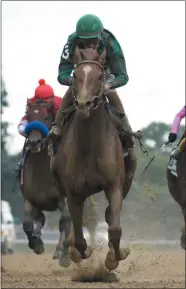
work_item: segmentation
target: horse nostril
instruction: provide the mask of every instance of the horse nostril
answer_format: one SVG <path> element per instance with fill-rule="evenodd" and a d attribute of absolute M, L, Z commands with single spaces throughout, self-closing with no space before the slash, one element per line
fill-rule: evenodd
<path fill-rule="evenodd" d="M 41 140 L 37 140 L 37 143 L 40 144 L 41 142 Z"/>
<path fill-rule="evenodd" d="M 91 107 L 92 103 L 90 100 L 86 101 L 81 101 L 75 100 L 74 102 L 74 106 L 77 108 L 82 109 Z"/>
<path fill-rule="evenodd" d="M 91 106 L 92 102 L 91 101 L 87 101 L 86 104 L 87 107 Z"/>
<path fill-rule="evenodd" d="M 79 105 L 78 101 L 76 99 L 74 102 L 75 107 L 77 108 Z"/>

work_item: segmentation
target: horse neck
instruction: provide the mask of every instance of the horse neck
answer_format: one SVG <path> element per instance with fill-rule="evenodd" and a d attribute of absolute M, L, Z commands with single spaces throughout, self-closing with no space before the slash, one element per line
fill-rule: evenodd
<path fill-rule="evenodd" d="M 93 155 L 95 152 L 95 150 L 99 150 L 102 143 L 104 132 L 106 128 L 106 119 L 105 114 L 106 112 L 103 104 L 100 104 L 98 108 L 94 110 L 92 114 L 88 119 L 84 119 L 80 117 L 77 112 L 74 121 L 74 139 L 78 153 L 79 154 L 84 156 L 89 155 Z"/>

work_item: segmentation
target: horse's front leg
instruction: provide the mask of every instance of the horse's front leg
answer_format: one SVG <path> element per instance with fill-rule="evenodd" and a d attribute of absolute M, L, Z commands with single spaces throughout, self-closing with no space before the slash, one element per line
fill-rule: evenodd
<path fill-rule="evenodd" d="M 68 251 L 69 245 L 69 238 L 71 223 L 71 219 L 70 212 L 69 212 L 65 197 L 61 197 L 58 203 L 58 206 L 61 212 L 61 216 L 59 222 L 59 228 L 60 236 L 59 241 L 57 245 L 56 250 L 54 254 L 53 259 L 58 259 L 60 260 L 59 263 L 61 266 L 66 267 L 70 265 L 69 255 Z"/>
<path fill-rule="evenodd" d="M 87 198 L 86 202 L 84 204 L 83 221 L 83 227 L 84 225 L 87 229 L 89 233 L 90 239 L 90 245 L 94 247 L 96 246 L 96 241 L 95 236 L 96 228 L 98 224 L 99 221 L 97 212 L 95 206 L 95 202 L 93 196 L 93 194 L 91 197 Z"/>
<path fill-rule="evenodd" d="M 83 207 L 85 198 L 80 197 L 82 196 L 77 196 L 77 197 L 71 194 L 67 194 L 67 199 L 68 205 L 72 220 L 74 232 L 74 239 L 72 235 L 71 238 L 71 242 L 69 250 L 70 252 L 70 256 L 73 262 L 77 263 L 82 261 L 82 259 L 86 259 L 90 257 L 93 251 L 93 249 L 89 246 L 87 246 L 87 244 L 83 234 L 82 222 L 83 212 Z"/>
<path fill-rule="evenodd" d="M 120 214 L 122 206 L 123 195 L 123 191 L 121 187 L 117 186 L 118 187 L 111 187 L 105 190 L 105 194 L 107 199 L 109 203 L 109 205 L 106 210 L 105 215 L 106 222 L 107 222 L 109 226 L 108 231 L 109 247 L 109 251 L 106 258 L 105 263 L 106 267 L 110 270 L 113 270 L 117 268 L 119 264 L 119 261 L 126 259 L 130 252 L 131 251 L 127 248 L 123 249 L 120 249 L 120 241 L 122 233 L 122 231 L 120 223 Z"/>
<path fill-rule="evenodd" d="M 37 209 L 34 208 L 31 203 L 27 200 L 25 200 L 24 205 L 24 210 L 25 214 L 23 222 L 23 229 L 25 233 L 27 236 L 29 242 L 28 244 L 30 249 L 31 249 L 37 254 L 42 254 L 44 251 L 44 246 L 42 240 L 37 235 L 37 234 L 34 229 L 34 221 L 38 213 Z"/>
<path fill-rule="evenodd" d="M 36 211 L 38 211 L 36 216 L 35 219 L 36 224 L 35 231 L 35 237 L 36 235 L 39 239 L 41 236 L 41 231 L 45 224 L 45 216 L 43 212 L 39 210 Z"/>

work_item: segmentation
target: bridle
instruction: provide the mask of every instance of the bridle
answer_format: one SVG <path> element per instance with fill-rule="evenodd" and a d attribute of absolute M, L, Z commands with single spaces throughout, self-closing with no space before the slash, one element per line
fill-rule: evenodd
<path fill-rule="evenodd" d="M 99 62 L 91 60 L 85 60 L 81 61 L 76 64 L 75 65 L 75 71 L 77 68 L 78 67 L 83 64 L 96 64 L 100 69 L 101 67 L 102 74 L 103 72 L 103 79 L 101 89 L 98 95 L 94 96 L 90 101 L 90 104 L 92 104 L 91 109 L 95 109 L 98 108 L 98 107 L 101 102 L 106 102 L 102 100 L 102 97 L 104 93 L 105 76 L 105 72 L 103 67 Z M 78 100 L 77 99 L 75 92 L 74 83 L 73 81 L 73 87 L 72 85 L 73 93 L 74 102 Z"/>
<path fill-rule="evenodd" d="M 48 129 L 50 129 L 52 125 L 52 112 L 53 102 L 51 107 L 47 106 L 47 102 L 46 105 L 43 106 L 46 107 L 47 111 L 48 111 L 48 115 L 46 116 L 44 120 L 48 123 L 44 124 L 46 125 Z M 47 144 L 48 146 L 48 139 L 47 137 L 43 137 L 41 143 L 41 147 L 43 150 L 46 146 Z M 30 108 L 31 106 L 33 107 L 35 106 L 35 112 L 37 109 L 39 114 L 39 111 L 38 107 L 40 107 L 41 106 L 42 108 L 42 103 L 37 103 L 37 105 L 31 105 L 30 104 Z M 28 121 L 31 122 L 31 120 Z M 28 142 L 28 139 L 27 140 Z"/>

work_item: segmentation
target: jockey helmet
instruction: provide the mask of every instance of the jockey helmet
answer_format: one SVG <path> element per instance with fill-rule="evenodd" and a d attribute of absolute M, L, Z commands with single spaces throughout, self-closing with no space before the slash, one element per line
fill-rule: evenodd
<path fill-rule="evenodd" d="M 76 25 L 76 33 L 79 38 L 86 39 L 95 38 L 100 37 L 101 33 L 102 33 L 104 28 L 103 27 L 102 21 L 95 15 L 90 14 L 86 14 L 79 19 Z"/>
<path fill-rule="evenodd" d="M 41 99 L 45 99 L 50 98 L 54 96 L 54 92 L 51 86 L 50 86 L 46 84 L 45 85 L 45 81 L 44 79 L 40 79 L 38 83 L 39 83 L 39 85 L 35 90 L 35 98 Z"/>

